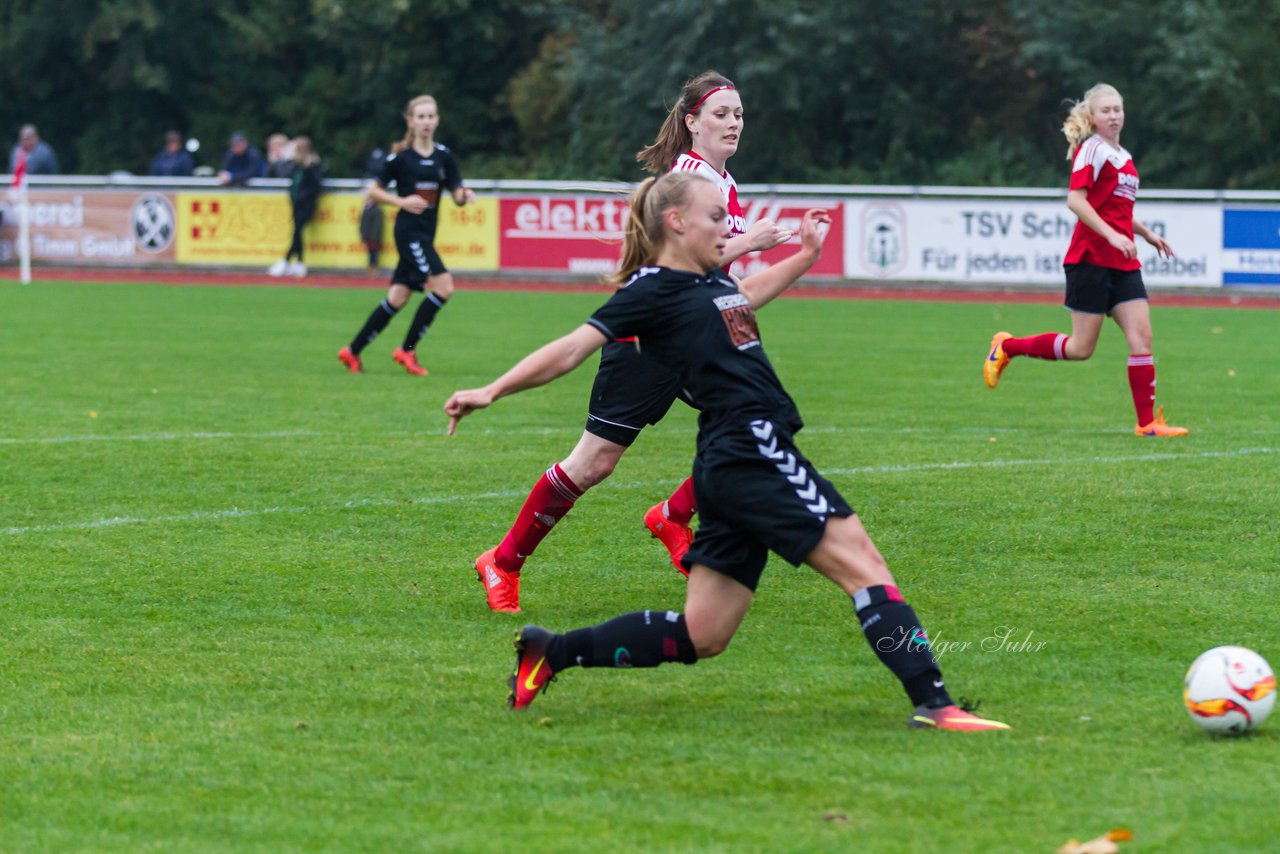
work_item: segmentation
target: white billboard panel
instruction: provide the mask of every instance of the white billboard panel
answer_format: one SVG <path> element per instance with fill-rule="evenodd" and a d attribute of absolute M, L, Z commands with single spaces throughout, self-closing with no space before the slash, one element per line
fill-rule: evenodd
<path fill-rule="evenodd" d="M 1077 221 L 1062 201 L 997 199 L 934 200 L 905 199 L 899 200 L 856 200 L 845 203 L 845 271 L 847 278 L 974 283 L 1044 284 L 1064 283 L 1062 259 Z M 1139 202 L 1135 210 L 1141 222 L 1170 242 L 1176 257 L 1164 260 L 1140 237 L 1137 241 L 1146 283 L 1160 285 L 1216 286 L 1221 284 L 1222 212 L 1216 203 Z"/>

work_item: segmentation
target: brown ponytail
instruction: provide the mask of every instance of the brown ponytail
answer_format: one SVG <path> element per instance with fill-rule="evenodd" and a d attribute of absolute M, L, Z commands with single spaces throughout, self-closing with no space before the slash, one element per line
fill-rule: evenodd
<path fill-rule="evenodd" d="M 686 115 L 695 114 L 700 108 L 702 100 L 715 88 L 734 88 L 733 81 L 713 70 L 708 70 L 691 78 L 685 83 L 678 101 L 672 108 L 662 125 L 654 142 L 636 154 L 636 159 L 646 170 L 657 175 L 668 171 L 681 153 L 689 150 L 692 144 L 692 137 L 684 121 Z"/>

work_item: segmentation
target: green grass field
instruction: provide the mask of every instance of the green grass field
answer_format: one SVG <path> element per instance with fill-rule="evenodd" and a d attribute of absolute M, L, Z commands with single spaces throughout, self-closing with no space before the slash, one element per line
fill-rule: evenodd
<path fill-rule="evenodd" d="M 753 609 L 728 653 L 710 662 L 645 671 L 570 670 L 525 714 L 504 707 L 512 630 L 525 621 L 568 630 L 640 608 L 681 608 L 684 584 L 640 518 L 686 476 L 694 447 L 694 415 L 681 405 L 640 439 L 610 480 L 585 496 L 525 569 L 520 616 L 490 614 L 470 564 L 501 537 L 537 475 L 568 452 L 582 430 L 591 366 L 469 418 L 449 440 L 440 406 L 451 390 L 486 382 L 528 350 L 579 324 L 602 299 L 590 294 L 460 292 L 420 348 L 431 377 L 411 379 L 389 361 L 408 321 L 402 316 L 366 353 L 366 375 L 347 376 L 333 357 L 380 297 L 379 291 L 4 283 L 0 295 L 0 851 L 793 851 L 1040 852 L 1123 825 L 1135 833 L 1123 852 L 1276 851 L 1280 718 L 1248 738 L 1208 738 L 1182 710 L 1181 677 L 1196 654 L 1221 643 L 1252 647 L 1280 666 L 1280 409 L 1280 314 L 1265 310 L 1154 308 L 1160 400 L 1191 437 L 1160 442 L 1134 438 L 1122 337 L 1110 326 L 1090 363 L 1014 362 L 996 392 L 983 386 L 979 364 L 994 329 L 1027 334 L 1066 326 L 1058 306 L 781 299 L 760 315 L 767 350 L 809 424 L 798 442 L 855 506 L 934 638 L 951 688 L 1015 727 L 1012 733 L 969 735 L 906 730 L 907 700 L 861 638 L 848 600 L 814 573 L 772 560 Z"/>

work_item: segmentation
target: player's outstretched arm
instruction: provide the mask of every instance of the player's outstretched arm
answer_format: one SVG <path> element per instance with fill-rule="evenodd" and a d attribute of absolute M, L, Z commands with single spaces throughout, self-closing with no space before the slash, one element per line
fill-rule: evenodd
<path fill-rule="evenodd" d="M 790 240 L 793 235 L 791 231 L 778 225 L 768 218 L 762 218 L 754 223 L 745 234 L 736 235 L 727 242 L 720 264 L 726 267 L 750 252 L 765 251 Z"/>
<path fill-rule="evenodd" d="M 545 345 L 527 356 L 497 379 L 482 388 L 455 391 L 444 405 L 443 409 L 450 419 L 447 433 L 452 436 L 461 418 L 479 409 L 485 408 L 500 398 L 524 390 L 544 385 L 569 372 L 602 346 L 608 340 L 599 330 L 588 324 L 584 324 L 576 330 Z"/>
<path fill-rule="evenodd" d="M 753 308 L 757 309 L 774 299 L 816 263 L 820 256 L 822 244 L 831 221 L 829 213 L 824 209 L 809 209 L 803 216 L 800 227 L 801 249 L 793 255 L 772 266 L 741 281 L 740 289 L 747 297 Z"/>

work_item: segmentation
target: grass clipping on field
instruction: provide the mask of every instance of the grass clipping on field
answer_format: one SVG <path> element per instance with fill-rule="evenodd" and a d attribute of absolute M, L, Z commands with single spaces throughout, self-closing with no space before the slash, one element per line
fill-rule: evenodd
<path fill-rule="evenodd" d="M 1131 841 L 1133 837 L 1132 832 L 1124 828 L 1115 828 L 1100 836 L 1085 842 L 1080 842 L 1075 839 L 1070 839 L 1056 850 L 1056 854 L 1116 854 L 1119 850 L 1118 842 Z"/>

